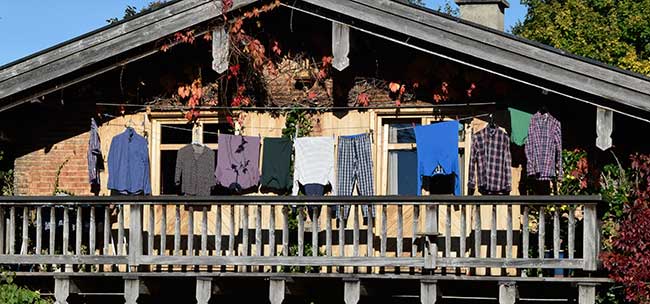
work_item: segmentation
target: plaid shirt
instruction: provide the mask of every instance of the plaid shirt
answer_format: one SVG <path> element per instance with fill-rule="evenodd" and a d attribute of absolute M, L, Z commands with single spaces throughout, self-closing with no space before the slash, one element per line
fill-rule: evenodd
<path fill-rule="evenodd" d="M 560 122 L 548 113 L 544 114 L 537 112 L 531 119 L 528 137 L 525 146 L 525 151 L 527 159 L 527 174 L 530 176 L 536 176 L 538 180 L 550 180 L 563 175 L 562 168 L 562 147 L 561 126 Z"/>
<path fill-rule="evenodd" d="M 471 194 L 478 184 L 479 191 L 483 194 L 496 193 L 509 193 L 511 190 L 511 165 L 510 138 L 504 131 L 498 128 L 492 128 L 488 126 L 476 133 L 472 137 L 472 142 L 470 159 L 469 178 L 468 187 Z"/>

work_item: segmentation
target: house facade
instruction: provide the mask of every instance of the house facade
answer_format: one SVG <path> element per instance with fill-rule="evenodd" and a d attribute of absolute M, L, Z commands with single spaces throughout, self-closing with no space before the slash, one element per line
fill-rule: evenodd
<path fill-rule="evenodd" d="M 235 1 L 179 0 L 147 13 L 94 31 L 0 68 L 0 131 L 4 149 L 13 158 L 16 196 L 0 197 L 0 262 L 17 271 L 17 280 L 51 294 L 58 303 L 198 301 L 342 302 L 447 303 L 493 301 L 504 303 L 559 300 L 594 303 L 596 286 L 610 282 L 598 269 L 599 236 L 598 221 L 599 196 L 563 196 L 547 181 L 543 190 L 533 189 L 526 173 L 526 156 L 523 146 L 511 144 L 511 191 L 500 195 L 476 195 L 468 189 L 472 135 L 493 123 L 512 136 L 514 127 L 510 108 L 529 113 L 548 112 L 561 123 L 561 148 L 588 151 L 590 172 L 611 161 L 611 150 L 618 155 L 648 151 L 644 144 L 629 135 L 649 131 L 650 79 L 503 33 L 503 14 L 507 1 L 460 1 L 462 20 L 396 1 L 353 0 Z M 290 196 L 255 188 L 243 194 L 221 189 L 208 196 L 181 196 L 174 180 L 178 150 L 194 142 L 219 152 L 221 133 L 257 137 L 332 137 L 369 134 L 373 195 Z M 111 196 L 108 170 L 99 171 L 99 185 L 89 186 L 88 159 L 91 117 L 97 124 L 102 156 L 110 158 L 111 140 L 129 127 L 146 139 L 151 196 Z M 443 121 L 458 121 L 459 195 L 454 195 L 447 181 L 430 181 L 418 189 L 418 155 L 415 128 Z M 351 216 L 344 219 L 329 211 L 350 205 Z M 373 221 L 361 216 L 362 206 L 376 210 Z M 262 165 L 273 158 L 261 154 Z"/>

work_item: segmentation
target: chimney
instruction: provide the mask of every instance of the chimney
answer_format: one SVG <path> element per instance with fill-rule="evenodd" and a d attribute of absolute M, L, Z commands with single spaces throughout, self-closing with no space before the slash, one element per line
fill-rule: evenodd
<path fill-rule="evenodd" d="M 507 0 L 454 0 L 460 9 L 460 18 L 479 24 L 502 31 L 504 31 L 504 10 L 510 6 Z"/>

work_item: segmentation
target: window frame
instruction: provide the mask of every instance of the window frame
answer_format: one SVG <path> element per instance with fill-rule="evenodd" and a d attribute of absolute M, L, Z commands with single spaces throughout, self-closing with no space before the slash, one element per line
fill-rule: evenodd
<path fill-rule="evenodd" d="M 376 112 L 374 119 L 375 130 L 378 130 L 377 134 L 376 157 L 377 163 L 375 167 L 376 184 L 375 187 L 377 195 L 388 195 L 389 191 L 388 164 L 390 151 L 399 150 L 414 150 L 418 147 L 416 143 L 389 143 L 389 124 L 384 124 L 386 120 L 393 119 L 420 119 L 421 125 L 428 125 L 436 122 L 454 120 L 450 117 L 442 117 L 431 114 L 431 111 L 412 111 L 398 114 L 391 112 Z M 463 173 L 461 177 L 461 195 L 467 195 L 467 189 L 469 162 L 472 128 L 470 123 L 464 124 L 464 139 L 459 139 L 459 161 L 462 161 L 461 168 Z M 425 190 L 421 190 L 422 196 L 429 193 Z M 461 150 L 465 157 L 461 159 Z"/>
<path fill-rule="evenodd" d="M 180 115 L 176 114 L 172 116 L 164 115 L 159 116 L 152 114 L 151 121 L 151 144 L 150 149 L 151 179 L 152 195 L 160 195 L 161 189 L 161 151 L 177 151 L 191 142 L 180 144 L 165 144 L 161 143 L 162 129 L 162 125 L 182 125 L 188 123 L 186 119 Z M 226 122 L 226 119 L 218 116 L 207 116 L 205 117 L 200 117 L 192 127 L 192 142 L 197 142 L 203 144 L 203 128 L 204 124 L 217 124 Z M 212 150 L 218 150 L 218 143 L 204 144 Z"/>

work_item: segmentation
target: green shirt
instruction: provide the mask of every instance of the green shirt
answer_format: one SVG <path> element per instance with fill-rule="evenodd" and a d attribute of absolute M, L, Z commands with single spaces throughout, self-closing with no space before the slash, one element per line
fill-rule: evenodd
<path fill-rule="evenodd" d="M 511 142 L 515 143 L 516 145 L 523 146 L 528 136 L 528 131 L 532 115 L 532 114 L 525 112 L 512 108 L 508 108 L 510 114 L 511 120 L 511 135 L 510 133 Z"/>

